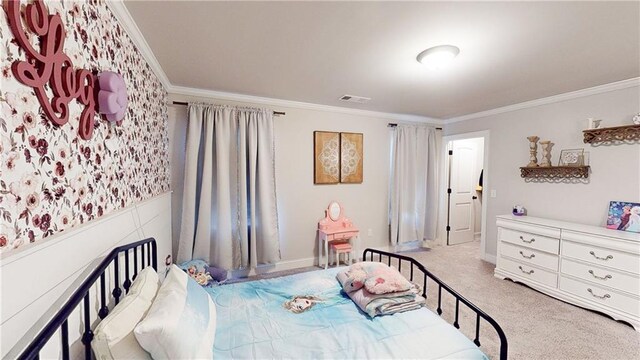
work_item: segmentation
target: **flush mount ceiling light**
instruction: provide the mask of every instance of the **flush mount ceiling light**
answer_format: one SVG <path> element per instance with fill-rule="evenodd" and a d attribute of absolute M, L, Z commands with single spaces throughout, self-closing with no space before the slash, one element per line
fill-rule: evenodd
<path fill-rule="evenodd" d="M 431 69 L 440 69 L 445 67 L 449 65 L 459 53 L 461 51 L 458 47 L 451 45 L 440 45 L 433 47 L 429 48 L 421 52 L 417 57 L 417 61 Z"/>

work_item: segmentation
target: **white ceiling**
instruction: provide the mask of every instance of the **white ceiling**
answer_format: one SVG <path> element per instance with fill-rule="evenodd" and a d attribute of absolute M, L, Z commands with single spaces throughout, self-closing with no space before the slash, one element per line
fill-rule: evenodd
<path fill-rule="evenodd" d="M 173 85 L 393 113 L 410 114 L 445 119 L 640 76 L 640 2 L 276 2 L 128 1 L 126 6 Z M 452 66 L 444 71 L 434 72 L 426 69 L 414 59 L 421 50 L 440 44 L 454 44 L 462 50 Z M 373 98 L 365 105 L 340 102 L 338 98 L 345 93 Z"/>

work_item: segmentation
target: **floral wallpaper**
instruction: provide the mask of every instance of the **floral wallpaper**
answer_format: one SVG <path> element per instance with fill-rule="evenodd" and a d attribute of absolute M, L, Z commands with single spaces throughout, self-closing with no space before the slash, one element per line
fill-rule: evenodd
<path fill-rule="evenodd" d="M 0 111 L 0 251 L 2 257 L 56 234 L 169 190 L 169 174 L 166 91 L 103 0 L 86 1 L 47 1 L 49 13 L 60 13 L 66 29 L 65 53 L 71 57 L 75 68 L 84 68 L 94 71 L 110 70 L 122 74 L 127 85 L 129 104 L 122 126 L 116 126 L 96 117 L 93 137 L 89 140 L 82 140 L 77 133 L 78 120 L 83 107 L 74 100 L 70 104 L 70 121 L 62 127 L 55 127 L 45 118 L 32 89 L 23 85 L 14 78 L 11 69 L 12 62 L 17 59 L 24 60 L 24 55 L 15 42 L 3 8 L 0 19 Z M 32 35 L 31 42 L 37 44 L 37 37 Z"/>

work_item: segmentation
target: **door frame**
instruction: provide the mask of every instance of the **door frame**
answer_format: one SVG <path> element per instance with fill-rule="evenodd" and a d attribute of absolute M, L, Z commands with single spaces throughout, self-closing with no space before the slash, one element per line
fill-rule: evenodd
<path fill-rule="evenodd" d="M 478 138 L 484 138 L 483 173 L 483 191 L 481 197 L 482 201 L 481 218 L 480 254 L 482 259 L 495 264 L 495 257 L 487 255 L 486 250 L 487 216 L 487 204 L 490 180 L 489 162 L 490 150 L 490 130 L 479 131 L 442 136 L 441 148 L 441 152 L 444 156 L 441 166 L 441 174 L 439 189 L 440 196 L 439 197 L 440 202 L 439 217 L 439 222 L 438 226 L 440 237 L 439 241 L 441 245 L 447 246 L 446 236 L 447 216 L 447 195 L 449 167 L 447 144 L 451 141 Z"/>

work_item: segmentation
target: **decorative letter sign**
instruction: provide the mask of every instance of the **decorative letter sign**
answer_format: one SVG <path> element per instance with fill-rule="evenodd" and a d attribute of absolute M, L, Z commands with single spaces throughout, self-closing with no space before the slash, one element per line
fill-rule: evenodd
<path fill-rule="evenodd" d="M 87 140 L 91 138 L 94 126 L 94 117 L 98 107 L 97 100 L 97 78 L 93 73 L 85 69 L 74 70 L 70 59 L 64 52 L 65 31 L 59 14 L 49 15 L 43 0 L 36 0 L 31 4 L 26 5 L 25 12 L 27 28 L 38 36 L 40 40 L 39 52 L 32 47 L 22 26 L 19 0 L 3 0 L 4 7 L 8 17 L 9 25 L 20 47 L 25 51 L 26 61 L 17 60 L 12 65 L 12 71 L 16 78 L 22 83 L 33 88 L 43 110 L 48 119 L 56 126 L 61 126 L 67 123 L 69 119 L 69 102 L 74 99 L 86 106 L 80 115 L 78 134 L 82 139 Z M 50 100 L 44 88 L 48 82 L 53 95 Z M 118 115 L 124 116 L 124 110 L 120 109 Z M 126 109 L 126 89 L 124 105 Z"/>

